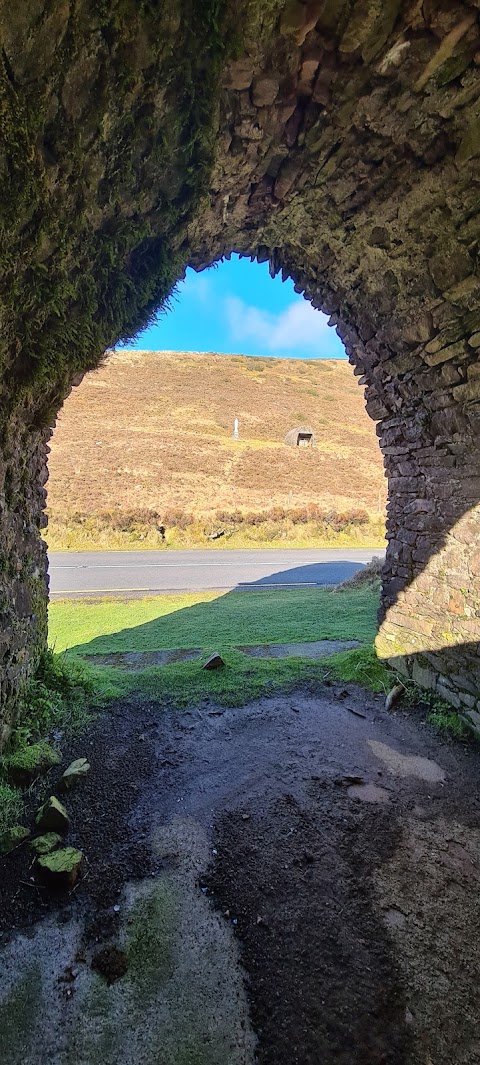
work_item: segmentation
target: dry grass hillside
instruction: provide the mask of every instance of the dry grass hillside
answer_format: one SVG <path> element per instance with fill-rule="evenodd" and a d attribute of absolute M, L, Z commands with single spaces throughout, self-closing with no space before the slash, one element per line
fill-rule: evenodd
<path fill-rule="evenodd" d="M 77 546 L 78 537 L 91 543 L 92 528 L 109 527 L 121 536 L 136 524 L 136 538 L 148 539 L 149 513 L 173 528 L 187 540 L 185 527 L 193 522 L 211 525 L 243 520 L 255 526 L 254 514 L 281 507 L 284 518 L 299 508 L 313 508 L 310 515 L 319 520 L 322 512 L 339 515 L 363 510 L 378 517 L 385 504 L 385 485 L 381 458 L 373 424 L 364 410 L 363 395 L 348 363 L 338 360 L 306 361 L 195 353 L 122 351 L 111 355 L 99 370 L 88 375 L 67 400 L 59 418 L 52 445 L 49 488 L 50 542 L 52 546 Z M 284 444 L 286 431 L 304 422 L 312 426 L 318 439 L 315 449 L 289 447 Z M 239 417 L 240 439 L 233 440 L 233 418 Z"/>

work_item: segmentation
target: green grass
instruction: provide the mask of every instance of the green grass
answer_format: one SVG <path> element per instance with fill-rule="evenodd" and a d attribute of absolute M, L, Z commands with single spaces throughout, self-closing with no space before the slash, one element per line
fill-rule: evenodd
<path fill-rule="evenodd" d="M 302 589 L 168 595 L 125 601 L 110 599 L 98 601 L 57 601 L 50 605 L 50 637 L 52 645 L 66 654 L 67 660 L 82 660 L 82 656 L 188 648 L 201 648 L 205 657 L 216 649 L 224 659 L 227 668 L 210 672 L 203 671 L 199 660 L 148 668 L 130 673 L 114 666 L 89 665 L 96 689 L 105 697 L 142 693 L 151 698 L 184 706 L 207 697 L 225 705 L 242 705 L 249 699 L 280 690 L 287 690 L 303 682 L 322 680 L 326 670 L 325 662 L 296 657 L 281 659 L 256 659 L 242 654 L 237 648 L 244 645 L 307 642 L 322 639 L 355 639 L 370 645 L 375 633 L 378 591 L 370 587 L 337 592 L 325 589 Z M 341 670 L 341 663 L 332 668 Z"/>
<path fill-rule="evenodd" d="M 23 812 L 23 802 L 21 792 L 0 779 L 0 835 L 15 824 L 22 816 Z"/>
<path fill-rule="evenodd" d="M 299 657 L 274 660 L 248 658 L 237 651 L 223 652 L 226 668 L 216 671 L 203 671 L 199 661 L 181 663 L 149 668 L 129 673 L 113 667 L 91 666 L 99 691 L 104 699 L 140 694 L 160 703 L 170 703 L 182 707 L 197 704 L 207 697 L 224 706 L 240 706 L 253 699 L 280 691 L 287 692 L 299 684 L 315 681 L 321 682 L 325 674 L 325 659 L 321 662 Z"/>
<path fill-rule="evenodd" d="M 446 704 L 441 708 L 433 709 L 428 715 L 427 719 L 438 731 L 447 733 L 460 740 L 467 740 L 472 739 L 472 732 L 462 720 L 458 713 Z"/>
<path fill-rule="evenodd" d="M 375 636 L 378 595 L 376 590 L 362 588 L 337 592 L 326 589 L 287 589 L 237 592 L 169 595 L 126 601 L 107 599 L 99 601 L 56 601 L 50 605 L 50 645 L 58 652 L 68 649 L 75 655 L 182 648 L 225 649 L 244 645 L 327 639 L 357 639 L 361 642 L 371 642 Z"/>
<path fill-rule="evenodd" d="M 91 676 L 81 663 L 73 660 L 67 660 L 65 655 L 54 654 L 49 650 L 43 654 L 36 672 L 30 681 L 23 698 L 23 705 L 20 717 L 21 723 L 14 732 L 12 745 L 15 750 L 19 751 L 27 745 L 35 744 L 43 740 L 52 728 L 60 728 L 64 734 L 71 735 L 83 727 L 89 717 L 87 702 L 94 702 L 94 686 Z"/>
<path fill-rule="evenodd" d="M 353 682 L 361 685 L 375 692 L 382 692 L 387 693 L 392 687 L 395 682 L 395 676 L 376 655 L 374 647 L 370 645 L 365 647 L 339 653 L 329 658 L 328 663 L 329 669 L 334 678 L 346 682 Z"/>

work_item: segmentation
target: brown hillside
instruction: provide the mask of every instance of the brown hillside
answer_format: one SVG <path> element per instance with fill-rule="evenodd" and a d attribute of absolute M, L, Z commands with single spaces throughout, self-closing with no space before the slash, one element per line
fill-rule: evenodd
<path fill-rule="evenodd" d="M 94 514 L 108 510 L 130 510 L 143 507 L 160 511 L 173 507 L 205 515 L 220 508 L 253 510 L 272 505 L 290 506 L 313 502 L 338 509 L 357 506 L 376 513 L 385 502 L 385 480 L 374 426 L 364 410 L 363 394 L 347 362 L 336 360 L 306 361 L 195 353 L 125 351 L 112 354 L 98 371 L 89 374 L 67 399 L 54 434 L 50 459 L 49 510 L 53 518 L 79 512 Z M 302 423 L 311 424 L 318 438 L 314 450 L 287 447 L 283 442 L 287 430 Z M 233 417 L 240 418 L 240 440 L 233 441 Z"/>

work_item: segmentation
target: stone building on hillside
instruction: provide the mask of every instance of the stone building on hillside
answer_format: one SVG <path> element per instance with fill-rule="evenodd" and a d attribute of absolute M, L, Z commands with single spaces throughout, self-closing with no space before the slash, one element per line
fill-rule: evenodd
<path fill-rule="evenodd" d="M 287 433 L 284 439 L 284 443 L 290 446 L 307 447 L 313 447 L 317 445 L 313 428 L 309 426 L 301 426 L 292 429 Z"/>

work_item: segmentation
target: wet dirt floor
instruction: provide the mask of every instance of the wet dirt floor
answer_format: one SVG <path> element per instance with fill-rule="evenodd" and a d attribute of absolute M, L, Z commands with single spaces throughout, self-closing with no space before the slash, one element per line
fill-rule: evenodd
<path fill-rule="evenodd" d="M 34 882 L 28 846 L 3 859 L 0 887 L 0 1064 L 105 1065 L 346 1065 L 477 1065 L 480 1061 L 480 820 L 478 748 L 440 738 L 415 710 L 384 711 L 382 699 L 351 686 L 319 685 L 227 710 L 206 702 L 189 710 L 160 709 L 153 703 L 118 704 L 95 722 L 64 757 L 89 756 L 91 774 L 66 800 L 73 826 L 68 839 L 86 853 L 84 878 L 70 897 L 52 899 Z"/>

